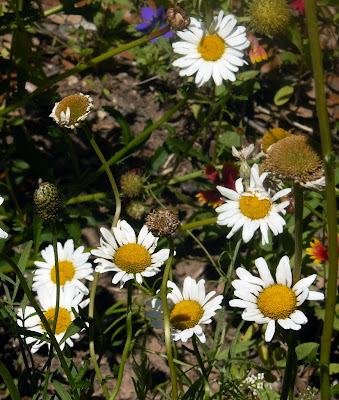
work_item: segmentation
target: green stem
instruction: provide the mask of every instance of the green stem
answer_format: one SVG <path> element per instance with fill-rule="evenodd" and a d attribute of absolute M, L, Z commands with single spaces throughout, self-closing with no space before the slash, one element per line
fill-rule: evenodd
<path fill-rule="evenodd" d="M 320 219 L 327 224 L 327 222 L 328 222 L 326 217 L 311 206 L 309 203 L 305 202 L 304 205 L 304 206 Z"/>
<path fill-rule="evenodd" d="M 328 400 L 331 398 L 329 369 L 332 339 L 334 317 L 335 313 L 338 270 L 337 231 L 337 211 L 335 187 L 335 154 L 332 148 L 331 136 L 327 108 L 321 50 L 320 51 L 319 34 L 316 11 L 316 3 L 312 0 L 305 0 L 307 30 L 310 43 L 310 49 L 313 73 L 315 82 L 316 104 L 324 163 L 326 183 L 326 195 L 329 243 L 329 270 L 326 294 L 326 301 L 324 322 L 321 342 L 320 359 L 320 366 L 321 400 Z"/>
<path fill-rule="evenodd" d="M 88 139 L 101 162 L 106 172 L 110 182 L 114 195 L 116 204 L 115 215 L 114 215 L 112 227 L 116 226 L 120 216 L 121 210 L 121 201 L 119 191 L 112 173 L 106 161 L 91 132 L 85 123 L 82 126 L 85 132 Z M 94 324 L 92 324 L 90 342 L 90 353 L 93 365 L 99 380 L 104 392 L 106 399 L 110 398 L 108 390 L 104 380 L 103 380 L 101 372 L 96 358 L 94 342 Z M 97 271 L 94 275 L 94 279 L 91 288 L 89 308 L 89 318 L 93 320 L 94 316 L 94 307 L 95 295 L 99 277 L 99 273 Z"/>
<path fill-rule="evenodd" d="M 297 182 L 294 185 L 295 218 L 295 250 L 294 257 L 293 280 L 293 286 L 300 280 L 301 274 L 302 250 L 303 219 L 303 189 Z M 281 400 L 286 400 L 288 396 L 293 399 L 293 393 L 297 370 L 297 360 L 295 350 L 297 339 L 297 333 L 291 330 L 290 335 L 290 339 L 288 345 L 288 353 L 282 390 Z"/>
<path fill-rule="evenodd" d="M 66 203 L 66 205 L 76 204 L 85 202 L 89 202 L 96 201 L 107 198 L 109 195 L 109 193 L 101 192 L 97 192 L 99 193 L 88 194 L 70 198 Z"/>
<path fill-rule="evenodd" d="M 293 286 L 300 280 L 301 274 L 302 252 L 302 245 L 303 223 L 303 189 L 298 183 L 294 183 L 294 191 L 295 213 L 295 248 L 294 257 L 293 280 Z"/>
<path fill-rule="evenodd" d="M 0 116 L 3 116 L 27 103 L 35 97 L 46 89 L 59 82 L 69 77 L 92 67 L 116 55 L 135 47 L 143 44 L 166 33 L 170 30 L 170 26 L 168 26 L 144 37 L 118 47 L 88 61 L 84 63 L 79 64 L 75 67 L 59 75 L 54 78 L 47 80 L 40 85 L 37 89 L 27 96 L 5 108 L 0 111 Z"/>
<path fill-rule="evenodd" d="M 131 310 L 132 302 L 132 281 L 129 281 L 127 288 L 127 314 L 126 319 L 127 335 L 125 344 L 119 369 L 116 385 L 114 390 L 109 400 L 114 400 L 117 395 L 120 388 L 123 376 L 124 371 L 124 367 L 129 353 L 132 337 L 132 308 Z"/>
<path fill-rule="evenodd" d="M 50 222 L 50 227 L 52 235 L 53 250 L 54 252 L 55 262 L 56 284 L 56 301 L 54 318 L 53 323 L 53 332 L 54 334 L 56 329 L 57 323 L 59 310 L 60 298 L 60 277 L 59 264 L 58 257 L 57 242 L 57 238 L 54 220 Z"/>
<path fill-rule="evenodd" d="M 205 398 L 203 399 L 208 400 L 210 397 L 210 388 L 208 380 L 208 376 L 203 362 L 197 345 L 195 333 L 192 337 L 192 341 L 195 352 L 195 355 L 198 361 L 203 377 L 205 393 Z"/>
<path fill-rule="evenodd" d="M 137 136 L 133 139 L 125 146 L 107 161 L 108 166 L 110 166 L 118 161 L 123 157 L 131 150 L 136 147 L 146 139 L 153 131 L 161 126 L 165 122 L 177 111 L 185 104 L 186 104 L 189 99 L 192 95 L 192 93 L 189 93 L 173 107 L 161 118 L 153 124 L 144 130 L 141 134 Z M 101 166 L 97 171 L 97 175 L 102 173 L 105 170 Z"/>
<path fill-rule="evenodd" d="M 163 308 L 164 326 L 165 341 L 167 357 L 170 370 L 171 379 L 172 387 L 172 400 L 178 400 L 177 383 L 177 379 L 175 367 L 173 359 L 171 344 L 171 336 L 170 329 L 169 312 L 167 298 L 167 283 L 173 259 L 174 253 L 174 246 L 173 239 L 169 236 L 168 240 L 170 251 L 169 257 L 166 264 L 160 291 L 161 295 Z"/>
<path fill-rule="evenodd" d="M 106 399 L 108 400 L 110 397 L 105 381 L 104 381 L 96 358 L 94 342 L 94 330 L 95 326 L 94 321 L 94 307 L 95 295 L 99 277 L 100 274 L 98 272 L 94 272 L 94 277 L 91 288 L 90 295 L 89 312 L 88 314 L 90 322 L 89 339 L 89 347 L 91 359 L 97 376 L 103 390 Z"/>
<path fill-rule="evenodd" d="M 212 163 L 215 164 L 217 159 L 217 152 L 219 141 L 220 136 L 221 128 L 225 106 L 226 102 L 230 96 L 228 93 L 227 95 L 225 95 L 223 102 L 222 100 L 220 111 L 218 123 L 217 130 L 215 134 L 215 139 L 213 155 L 212 159 Z"/>
<path fill-rule="evenodd" d="M 91 132 L 85 123 L 82 126 L 91 144 L 102 164 L 106 172 L 110 182 L 114 195 L 116 204 L 116 208 L 112 226 L 116 226 L 120 216 L 121 210 L 121 201 L 119 191 L 112 173 L 106 161 L 106 160 L 98 146 Z"/>
<path fill-rule="evenodd" d="M 75 387 L 75 383 L 73 377 L 58 343 L 52 330 L 44 314 L 41 310 L 27 284 L 25 278 L 19 268 L 13 260 L 0 252 L 0 258 L 9 264 L 12 268 L 19 279 L 22 287 L 28 299 L 38 315 L 50 339 L 51 343 L 56 351 L 62 367 L 64 370 L 70 384 L 73 395 L 76 400 L 80 399 L 78 393 Z"/>
<path fill-rule="evenodd" d="M 217 217 L 212 217 L 212 218 L 201 220 L 196 221 L 185 224 L 178 227 L 177 231 L 181 231 L 190 230 L 194 229 L 198 227 L 213 224 L 215 224 L 217 220 Z"/>

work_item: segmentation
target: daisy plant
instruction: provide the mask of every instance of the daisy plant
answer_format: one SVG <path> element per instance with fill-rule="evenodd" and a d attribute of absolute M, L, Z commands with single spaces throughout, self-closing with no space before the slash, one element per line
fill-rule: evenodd
<path fill-rule="evenodd" d="M 206 27 L 206 22 L 202 19 L 191 18 L 191 22 L 187 29 L 176 33 L 183 41 L 173 43 L 173 51 L 184 56 L 173 62 L 173 66 L 180 67 L 179 75 L 184 76 L 191 76 L 195 74 L 195 83 L 199 86 L 201 86 L 212 78 L 217 86 L 221 85 L 223 80 L 236 81 L 235 73 L 247 62 L 243 59 L 244 55 L 244 51 L 250 44 L 246 37 L 246 28 L 243 26 L 237 26 L 237 19 L 232 15 L 224 16 L 224 12 L 221 10 L 218 15 L 214 17 L 210 25 Z"/>
<path fill-rule="evenodd" d="M 64 286 L 68 282 L 77 287 L 77 289 L 85 295 L 89 293 L 88 289 L 81 281 L 81 279 L 93 280 L 93 269 L 91 264 L 88 260 L 90 253 L 84 253 L 84 247 L 81 246 L 74 250 L 74 243 L 72 239 L 70 239 L 65 242 L 64 247 L 59 241 L 57 244 L 58 258 L 60 281 L 60 287 Z M 34 273 L 32 289 L 37 290 L 42 287 L 52 287 L 56 285 L 56 274 L 54 250 L 52 245 L 48 245 L 45 249 L 41 251 L 41 256 L 46 261 L 35 261 L 34 263 L 37 268 Z"/>
<path fill-rule="evenodd" d="M 265 341 L 270 342 L 275 334 L 276 324 L 285 329 L 300 330 L 302 325 L 306 324 L 308 320 L 304 313 L 297 308 L 307 300 L 323 300 L 324 296 L 321 292 L 308 290 L 316 278 L 316 273 L 300 280 L 292 286 L 292 276 L 290 262 L 288 256 L 283 256 L 280 261 L 276 269 L 276 283 L 274 280 L 265 260 L 261 257 L 254 261 L 259 273 L 259 277 L 253 275 L 248 271 L 242 267 L 236 268 L 236 273 L 239 279 L 232 281 L 232 285 L 235 289 L 234 295 L 239 298 L 230 300 L 229 305 L 233 307 L 239 307 L 245 309 L 242 314 L 242 318 L 246 321 L 251 321 L 261 324 L 267 324 L 267 328 L 265 334 Z"/>
<path fill-rule="evenodd" d="M 67 338 L 64 342 L 60 343 L 75 317 L 72 309 L 79 313 L 79 308 L 83 308 L 88 305 L 89 299 L 83 300 L 83 293 L 79 293 L 76 287 L 68 281 L 60 290 L 60 300 L 55 332 L 55 337 L 62 351 L 66 342 L 71 348 L 73 345 L 73 340 L 79 339 L 80 335 L 76 333 Z M 45 286 L 39 288 L 37 292 L 39 302 L 46 318 L 52 328 L 55 317 L 56 305 L 56 287 L 50 288 Z M 19 308 L 17 314 L 17 322 L 19 326 L 38 333 L 45 335 L 46 331 L 42 323 L 40 318 L 36 313 L 34 308 L 26 305 L 25 309 Z M 24 338 L 27 344 L 33 344 L 30 352 L 35 353 L 42 346 L 46 344 L 50 347 L 50 342 L 32 336 Z"/>
<path fill-rule="evenodd" d="M 169 316 L 171 331 L 171 338 L 175 341 L 181 340 L 185 342 L 194 335 L 198 337 L 202 343 L 206 343 L 206 338 L 203 332 L 202 325 L 210 324 L 217 310 L 221 308 L 221 303 L 223 299 L 222 295 L 214 296 L 217 292 L 213 291 L 206 294 L 205 287 L 205 280 L 197 281 L 189 276 L 184 280 L 182 293 L 174 282 L 168 280 L 167 285 L 169 291 L 167 295 L 167 301 L 169 309 Z M 147 311 L 146 316 L 151 318 L 151 326 L 155 328 L 164 329 L 163 304 L 161 298 L 156 298 L 147 303 L 151 306 L 151 310 Z"/>
<path fill-rule="evenodd" d="M 102 236 L 100 239 L 100 245 L 97 249 L 93 249 L 91 253 L 98 258 L 93 261 L 98 264 L 95 270 L 100 273 L 111 271 L 116 272 L 111 282 L 114 284 L 120 283 L 121 289 L 128 280 L 134 279 L 141 285 L 144 277 L 150 277 L 155 275 L 159 272 L 162 265 L 169 257 L 169 249 L 163 249 L 155 253 L 154 252 L 157 246 L 158 238 L 154 237 L 146 225 L 143 226 L 137 238 L 134 229 L 124 220 L 119 220 L 117 226 L 112 228 L 112 232 L 105 228 L 100 229 Z"/>
<path fill-rule="evenodd" d="M 281 190 L 272 196 L 270 191 L 265 189 L 263 183 L 268 173 L 259 175 L 259 168 L 257 164 L 254 164 L 251 169 L 250 183 L 248 187 L 244 189 L 243 178 L 237 179 L 235 186 L 236 190 L 232 190 L 218 185 L 217 188 L 221 194 L 224 204 L 215 209 L 218 214 L 217 224 L 221 225 L 225 225 L 232 228 L 227 237 L 229 240 L 236 232 L 242 228 L 242 237 L 245 243 L 249 242 L 252 238 L 256 230 L 260 229 L 262 237 L 262 244 L 269 243 L 268 230 L 270 229 L 275 236 L 281 233 L 286 222 L 278 213 L 285 214 L 285 208 L 289 205 L 289 201 L 284 201 L 278 204 L 276 201 L 289 193 L 292 189 L 288 188 Z"/>

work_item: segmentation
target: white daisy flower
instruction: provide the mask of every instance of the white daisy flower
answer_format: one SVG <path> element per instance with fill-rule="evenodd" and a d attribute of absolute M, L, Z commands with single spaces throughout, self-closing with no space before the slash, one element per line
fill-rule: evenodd
<path fill-rule="evenodd" d="M 0 237 L 1 239 L 5 239 L 9 236 L 8 235 L 5 231 L 0 228 Z M 0 206 L 3 203 L 4 199 L 0 196 Z"/>
<path fill-rule="evenodd" d="M 92 98 L 88 95 L 85 95 L 82 93 L 71 95 L 66 97 L 59 102 L 55 103 L 54 107 L 51 114 L 49 116 L 53 118 L 55 122 L 61 126 L 72 129 L 76 128 L 82 121 L 86 119 L 94 107 Z"/>
<path fill-rule="evenodd" d="M 169 249 L 163 249 L 154 253 L 158 240 L 148 229 L 146 225 L 143 226 L 137 239 L 133 228 L 124 220 L 119 220 L 117 226 L 113 228 L 113 233 L 105 228 L 100 228 L 103 238 L 100 238 L 100 246 L 98 248 L 91 251 L 92 255 L 99 257 L 93 261 L 98 264 L 95 270 L 101 273 L 109 271 L 116 272 L 112 280 L 112 284 L 117 284 L 120 280 L 120 288 L 122 288 L 125 282 L 134 278 L 140 284 L 142 284 L 142 277 L 151 277 L 155 275 L 159 272 L 162 265 L 169 257 Z"/>
<path fill-rule="evenodd" d="M 210 300 L 216 293 L 214 290 L 205 295 L 205 282 L 202 278 L 198 283 L 194 279 L 188 276 L 184 281 L 182 294 L 176 284 L 168 280 L 167 287 L 173 290 L 167 294 L 167 298 L 169 309 L 169 315 L 171 330 L 171 338 L 176 341 L 181 340 L 185 342 L 195 334 L 199 338 L 202 343 L 206 343 L 206 338 L 202 330 L 201 324 L 210 324 L 212 321 L 211 317 L 216 314 L 216 310 L 220 309 L 223 296 L 219 295 Z M 153 308 L 146 312 L 146 316 L 152 319 L 151 326 L 160 329 L 164 329 L 163 312 L 162 302 L 161 298 L 156 298 L 147 303 Z"/>
<path fill-rule="evenodd" d="M 237 22 L 233 15 L 224 16 L 224 12 L 220 11 L 218 15 L 214 17 L 209 28 L 207 28 L 205 22 L 200 19 L 198 20 L 192 17 L 189 27 L 183 31 L 176 33 L 183 41 L 173 43 L 173 51 L 184 56 L 173 62 L 173 66 L 181 67 L 180 76 L 190 76 L 196 73 L 195 82 L 199 87 L 206 82 L 212 77 L 216 85 L 221 85 L 223 80 L 236 81 L 235 72 L 247 62 L 242 59 L 244 55 L 243 50 L 247 48 L 250 44 L 246 36 L 246 28 L 242 26 L 236 26 Z"/>
<path fill-rule="evenodd" d="M 81 246 L 74 250 L 74 244 L 72 239 L 70 239 L 65 242 L 64 247 L 59 241 L 57 244 L 60 286 L 64 286 L 68 282 L 69 282 L 76 286 L 81 293 L 88 294 L 89 292 L 88 288 L 80 281 L 82 279 L 93 280 L 93 269 L 91 263 L 87 262 L 90 255 L 90 252 L 84 253 L 84 247 Z M 40 252 L 45 262 L 39 261 L 35 261 L 34 263 L 37 268 L 34 273 L 32 289 L 37 290 L 41 287 L 46 286 L 50 288 L 56 285 L 56 281 L 55 260 L 53 246 L 50 245 Z"/>
<path fill-rule="evenodd" d="M 75 318 L 75 316 L 72 311 L 72 307 L 79 313 L 79 308 L 83 308 L 87 306 L 89 302 L 89 299 L 82 301 L 83 293 L 79 293 L 76 287 L 69 282 L 67 282 L 64 286 L 60 288 L 60 298 L 58 316 L 55 333 L 55 338 L 59 344 L 62 339 L 67 329 Z M 30 306 L 26 306 L 24 314 L 22 308 L 19 308 L 17 314 L 17 322 L 19 326 L 38 333 L 45 334 L 46 332 L 42 323 L 34 308 Z M 50 322 L 51 330 L 53 327 L 53 321 L 55 313 L 56 299 L 56 286 L 52 288 L 40 287 L 37 291 L 39 302 L 46 318 Z M 47 344 L 50 348 L 50 343 L 33 337 L 24 337 L 27 344 L 34 343 L 30 352 L 35 353 L 42 345 Z M 73 345 L 73 340 L 77 339 L 81 336 L 77 333 L 76 333 L 65 340 L 60 346 L 61 350 L 63 349 L 66 342 L 71 348 Z"/>
<path fill-rule="evenodd" d="M 251 169 L 250 184 L 246 191 L 244 188 L 242 178 L 237 179 L 235 185 L 236 191 L 218 185 L 217 188 L 224 198 L 225 204 L 224 204 L 215 209 L 219 213 L 217 221 L 218 225 L 225 225 L 233 228 L 226 237 L 229 239 L 243 226 L 242 237 L 245 243 L 249 242 L 252 238 L 256 230 L 260 228 L 262 236 L 262 244 L 269 243 L 268 234 L 268 227 L 275 236 L 283 232 L 283 226 L 287 223 L 278 213 L 286 214 L 285 208 L 289 205 L 289 201 L 285 201 L 279 204 L 275 203 L 279 198 L 291 192 L 291 188 L 281 190 L 271 197 L 270 192 L 264 188 L 263 183 L 268 173 L 265 173 L 259 176 L 259 168 L 257 164 L 254 164 Z"/>
<path fill-rule="evenodd" d="M 259 258 L 254 261 L 259 272 L 260 278 L 253 275 L 245 269 L 240 267 L 236 269 L 236 273 L 239 278 L 232 282 L 233 287 L 236 289 L 234 293 L 239 299 L 234 299 L 229 302 L 230 306 L 244 308 L 242 318 L 247 321 L 253 321 L 259 324 L 268 323 L 265 335 L 265 339 L 268 343 L 274 337 L 276 322 L 284 329 L 288 329 L 299 330 L 303 324 L 307 323 L 307 318 L 303 312 L 298 310 L 298 306 L 302 305 L 305 300 L 324 300 L 324 295 L 315 291 L 310 291 L 309 287 L 316 278 L 316 273 L 300 280 L 292 287 L 292 276 L 289 258 L 285 256 L 281 258 L 276 270 L 276 283 L 275 283 L 269 270 L 266 262 L 263 258 Z"/>

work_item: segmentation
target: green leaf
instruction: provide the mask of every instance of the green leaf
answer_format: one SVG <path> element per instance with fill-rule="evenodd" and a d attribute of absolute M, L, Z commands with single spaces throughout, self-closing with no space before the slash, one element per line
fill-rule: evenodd
<path fill-rule="evenodd" d="M 17 264 L 21 272 L 24 274 L 25 269 L 29 258 L 32 245 L 33 241 L 29 241 L 26 246 L 23 252 L 20 257 L 18 264 Z M 20 281 L 18 277 L 17 278 L 16 283 L 14 287 L 12 299 L 13 303 L 15 300 L 16 294 L 18 290 L 20 283 Z"/>
<path fill-rule="evenodd" d="M 61 400 L 72 400 L 72 398 L 71 396 L 66 390 L 61 383 L 57 381 L 53 381 L 52 383 L 55 388 L 56 391 L 59 396 L 60 396 Z"/>
<path fill-rule="evenodd" d="M 295 53 L 288 51 L 282 52 L 279 56 L 282 62 L 286 64 L 295 64 L 297 63 L 299 59 L 297 55 Z"/>
<path fill-rule="evenodd" d="M 329 371 L 330 375 L 338 374 L 339 372 L 339 363 L 330 363 L 329 367 Z"/>
<path fill-rule="evenodd" d="M 16 385 L 13 380 L 9 372 L 3 363 L 0 360 L 0 374 L 11 396 L 12 400 L 20 400 L 21 398 Z"/>
<path fill-rule="evenodd" d="M 288 102 L 292 96 L 294 92 L 294 87 L 288 85 L 283 87 L 278 90 L 274 97 L 274 103 L 276 106 L 280 106 Z"/>
<path fill-rule="evenodd" d="M 297 359 L 299 360 L 306 359 L 312 360 L 316 358 L 318 351 L 319 344 L 314 342 L 306 342 L 308 343 L 303 343 L 296 347 L 296 351 Z"/>
<path fill-rule="evenodd" d="M 127 121 L 120 111 L 117 110 L 110 106 L 103 106 L 104 110 L 108 112 L 116 121 L 120 126 L 122 130 L 122 140 L 123 144 L 127 144 L 133 137 L 132 133 L 131 133 L 129 125 Z"/>

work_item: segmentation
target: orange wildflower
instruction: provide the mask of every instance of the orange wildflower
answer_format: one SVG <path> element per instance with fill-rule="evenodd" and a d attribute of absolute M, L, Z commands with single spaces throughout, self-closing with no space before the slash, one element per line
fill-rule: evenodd
<path fill-rule="evenodd" d="M 310 243 L 311 247 L 306 249 L 307 254 L 311 257 L 310 258 L 314 260 L 314 263 L 319 263 L 323 261 L 327 261 L 328 259 L 328 248 L 323 245 L 318 239 L 314 238 Z M 339 233 L 338 235 L 338 255 L 339 253 Z"/>

